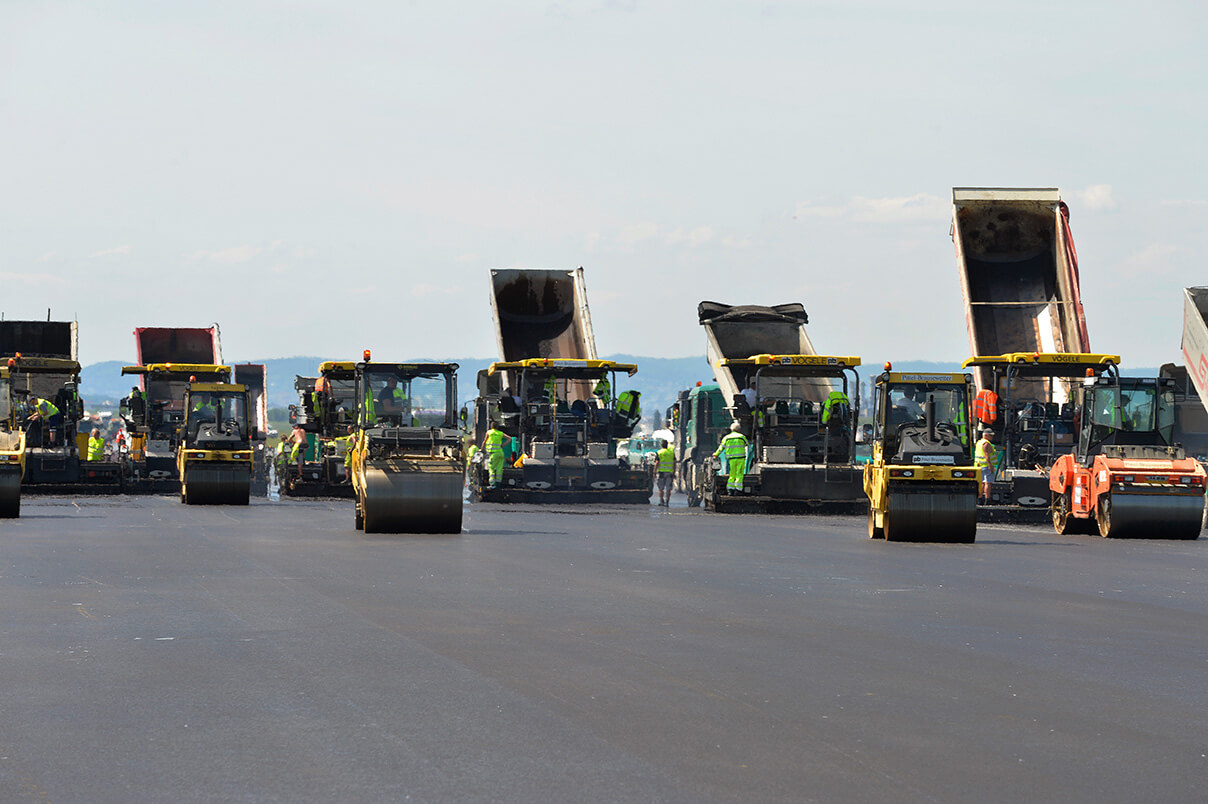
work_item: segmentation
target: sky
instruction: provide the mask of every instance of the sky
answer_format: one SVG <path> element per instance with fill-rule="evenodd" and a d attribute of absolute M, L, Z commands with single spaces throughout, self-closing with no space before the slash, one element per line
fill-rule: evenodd
<path fill-rule="evenodd" d="M 226 360 L 312 355 L 347 359 L 370 347 L 378 359 L 489 357 L 496 351 L 488 298 L 491 267 L 584 268 L 599 352 L 669 357 L 704 354 L 696 303 L 805 304 L 816 349 L 866 360 L 961 360 L 970 350 L 950 229 L 953 186 L 1058 187 L 1070 209 L 1091 346 L 1139 367 L 1179 360 L 1183 286 L 1208 284 L 1208 135 L 1208 5 L 1201 2 L 810 2 L 473 2 L 212 0 L 2 1 L 0 9 L 0 311 L 9 319 L 79 320 L 81 363 L 134 358 L 134 327 L 220 325 Z"/>

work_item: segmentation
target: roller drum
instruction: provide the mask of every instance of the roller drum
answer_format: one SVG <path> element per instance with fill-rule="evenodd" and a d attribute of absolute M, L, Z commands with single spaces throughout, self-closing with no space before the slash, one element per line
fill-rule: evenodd
<path fill-rule="evenodd" d="M 1203 522 L 1205 499 L 1201 494 L 1145 494 L 1116 491 L 1100 496 L 1096 513 L 1101 536 L 1113 538 L 1137 538 L 1194 540 L 1199 537 Z"/>
<path fill-rule="evenodd" d="M 0 472 L 0 518 L 18 518 L 20 511 L 21 487 L 21 471 L 6 470 Z"/>
<path fill-rule="evenodd" d="M 884 514 L 883 537 L 888 541 L 971 543 L 975 540 L 977 515 L 975 489 L 957 490 L 946 488 L 912 490 L 908 492 L 890 490 Z"/>
<path fill-rule="evenodd" d="M 368 465 L 363 472 L 363 525 L 366 533 L 460 533 L 462 524 L 464 471 L 455 462 L 424 465 L 420 462 L 387 461 Z"/>
<path fill-rule="evenodd" d="M 184 478 L 182 480 L 182 500 L 188 504 L 213 505 L 248 505 L 250 495 L 250 472 L 248 467 L 216 464 L 212 465 L 196 463 L 186 465 Z"/>

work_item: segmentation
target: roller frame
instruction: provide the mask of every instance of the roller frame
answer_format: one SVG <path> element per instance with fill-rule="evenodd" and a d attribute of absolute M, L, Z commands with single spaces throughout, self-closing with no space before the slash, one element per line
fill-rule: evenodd
<path fill-rule="evenodd" d="M 428 461 L 388 459 L 370 461 L 359 469 L 357 501 L 357 525 L 367 533 L 460 533 L 462 529 L 464 470 L 456 461 Z"/>
<path fill-rule="evenodd" d="M 251 469 L 250 464 L 221 462 L 193 461 L 185 464 L 185 471 L 181 481 L 181 498 L 183 503 L 194 505 L 247 505 L 250 499 Z"/>
<path fill-rule="evenodd" d="M 971 543 L 975 542 L 977 521 L 976 500 L 976 487 L 964 484 L 959 486 L 944 484 L 892 483 L 888 486 L 883 517 L 883 537 L 887 541 L 941 542 L 946 543 Z"/>
<path fill-rule="evenodd" d="M 1095 514 L 1099 534 L 1106 538 L 1135 538 L 1193 540 L 1198 539 L 1203 522 L 1205 499 L 1202 494 L 1156 493 L 1141 493 L 1114 489 L 1108 493 L 1099 493 Z"/>
<path fill-rule="evenodd" d="M 4 467 L 0 472 L 0 518 L 18 518 L 20 514 L 21 490 L 21 479 L 22 475 L 20 467 Z"/>

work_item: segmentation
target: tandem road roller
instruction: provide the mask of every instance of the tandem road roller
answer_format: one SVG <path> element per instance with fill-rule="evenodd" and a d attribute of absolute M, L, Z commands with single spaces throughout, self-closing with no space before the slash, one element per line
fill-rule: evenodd
<path fill-rule="evenodd" d="M 181 482 L 181 502 L 188 504 L 215 504 L 248 505 L 253 465 L 253 441 L 258 434 L 248 423 L 248 392 L 245 386 L 236 384 L 193 382 L 187 387 L 184 399 L 184 419 L 181 429 L 177 454 L 177 469 Z"/>
<path fill-rule="evenodd" d="M 912 541 L 972 543 L 975 539 L 977 518 L 976 505 L 979 480 L 973 457 L 974 438 L 969 423 L 972 376 L 963 374 L 896 373 L 887 362 L 886 371 L 877 377 L 874 399 L 874 439 L 872 459 L 864 468 L 864 488 L 869 500 L 869 536 L 890 541 Z"/>
<path fill-rule="evenodd" d="M 1206 470 L 1174 441 L 1176 381 L 1171 378 L 1121 378 L 1110 372 L 1096 377 L 1087 377 L 1079 390 L 1081 418 L 1075 450 L 1059 458 L 1050 471 L 1051 510 L 1054 529 L 1060 534 L 1099 532 L 1100 536 L 1195 540 L 1200 535 L 1205 504 Z"/>
<path fill-rule="evenodd" d="M 8 367 L 0 367 L 0 518 L 12 518 L 20 516 L 21 482 L 25 465 L 25 435 L 18 427 L 16 419 L 16 407 L 13 403 L 11 381 Z"/>
<path fill-rule="evenodd" d="M 363 362 L 355 364 L 357 424 L 349 461 L 356 501 L 355 526 L 368 533 L 460 533 L 462 524 L 465 467 L 461 433 L 457 421 L 456 363 L 372 363 L 370 350 L 365 350 Z"/>

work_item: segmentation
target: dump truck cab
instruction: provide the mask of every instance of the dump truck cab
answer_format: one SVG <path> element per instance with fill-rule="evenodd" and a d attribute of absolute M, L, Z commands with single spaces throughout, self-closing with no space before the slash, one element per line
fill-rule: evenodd
<path fill-rule="evenodd" d="M 728 431 L 732 419 L 720 387 L 715 383 L 706 384 L 698 382 L 696 386 L 679 392 L 677 399 L 668 416 L 668 425 L 674 434 L 674 446 L 676 457 L 675 491 L 686 494 L 689 507 L 698 507 L 702 501 L 701 492 L 706 474 L 710 471 L 710 463 L 721 439 Z"/>
<path fill-rule="evenodd" d="M 373 362 L 367 350 L 364 361 L 355 364 L 352 402 L 356 413 L 355 432 L 348 460 L 356 503 L 355 526 L 367 532 L 405 532 L 460 533 L 463 513 L 462 497 L 465 469 L 461 434 L 457 418 L 456 363 L 393 363 Z"/>
<path fill-rule="evenodd" d="M 21 482 L 25 467 L 25 434 L 21 429 L 16 417 L 16 407 L 13 402 L 10 369 L 6 366 L 0 366 L 0 518 L 13 518 L 19 516 L 21 495 Z"/>
<path fill-rule="evenodd" d="M 485 449 L 470 468 L 471 499 L 498 502 L 566 502 L 647 503 L 653 491 L 653 474 L 650 467 L 624 464 L 616 457 L 617 440 L 630 436 L 640 417 L 639 399 L 630 391 L 619 391 L 618 376 L 631 376 L 637 372 L 637 365 L 604 360 L 534 358 L 492 364 L 480 377 L 480 396 L 475 400 L 473 433 L 480 446 L 491 422 L 496 422 L 506 438 L 506 460 L 493 481 Z"/>
<path fill-rule="evenodd" d="M 977 516 L 976 505 L 979 479 L 973 456 L 975 437 L 970 426 L 970 402 L 972 395 L 972 376 L 964 374 L 912 373 L 893 372 L 887 363 L 885 372 L 876 378 L 873 413 L 873 443 L 871 460 L 863 469 L 863 486 L 869 502 L 869 536 L 897 541 L 971 542 L 975 540 Z"/>
<path fill-rule="evenodd" d="M 861 473 L 855 465 L 855 419 L 859 406 L 859 357 L 810 354 L 758 354 L 748 358 L 723 358 L 717 366 L 734 386 L 745 390 L 734 395 L 726 409 L 748 439 L 748 460 L 742 471 L 742 489 L 730 482 L 731 461 L 722 462 L 721 456 L 711 456 L 710 470 L 701 476 L 700 493 L 706 507 L 719 511 L 804 509 L 809 510 L 864 508 Z"/>
<path fill-rule="evenodd" d="M 254 463 L 253 441 L 259 432 L 249 424 L 249 402 L 246 385 L 208 382 L 193 382 L 187 386 L 183 400 L 183 416 L 178 439 L 176 468 L 181 481 L 181 501 L 187 504 L 248 504 Z"/>
<path fill-rule="evenodd" d="M 177 449 L 186 417 L 185 397 L 192 383 L 226 383 L 231 377 L 231 367 L 217 364 L 156 363 L 123 367 L 122 374 L 139 377 L 141 386 L 134 387 L 130 395 L 121 400 L 119 409 L 131 439 L 125 470 L 127 486 L 134 490 L 157 492 L 176 492 L 180 480 Z"/>
<path fill-rule="evenodd" d="M 1115 372 L 1120 362 L 1120 356 L 1107 354 L 1022 352 L 1002 355 L 970 357 L 963 364 L 964 368 L 981 372 L 984 384 L 974 400 L 973 411 L 974 426 L 984 426 L 994 430 L 999 459 L 992 490 L 990 510 L 981 510 L 983 518 L 998 514 L 1034 514 L 1037 522 L 1047 520 L 1050 501 L 1048 470 L 1059 457 L 1071 451 L 1076 442 L 1080 419 L 1075 391 L 1085 377 Z"/>
<path fill-rule="evenodd" d="M 1060 534 L 1097 532 L 1104 537 L 1195 539 L 1200 535 L 1205 503 L 1205 470 L 1174 441 L 1176 382 L 1171 378 L 1122 378 L 1107 372 L 1097 377 L 1087 377 L 1077 390 L 1081 417 L 1076 448 L 1056 461 L 1050 472 L 1051 511 L 1054 528 Z"/>

